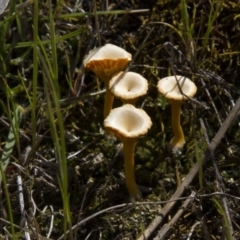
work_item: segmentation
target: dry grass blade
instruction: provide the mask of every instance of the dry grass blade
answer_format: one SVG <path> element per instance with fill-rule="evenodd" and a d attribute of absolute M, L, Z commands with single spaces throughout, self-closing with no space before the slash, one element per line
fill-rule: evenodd
<path fill-rule="evenodd" d="M 193 199 L 196 194 L 195 192 L 192 192 L 189 198 L 185 200 L 182 206 L 181 207 L 173 217 L 170 222 L 169 222 L 162 227 L 161 230 L 158 231 L 157 236 L 152 239 L 155 240 L 161 240 L 166 239 L 166 238 L 170 233 L 173 229 L 175 224 L 177 224 L 177 222 L 184 212 L 185 210 L 188 206 L 193 200 Z"/>
<path fill-rule="evenodd" d="M 212 155 L 214 151 L 218 145 L 228 129 L 231 125 L 235 119 L 235 118 L 240 110 L 240 97 L 231 111 L 228 116 L 223 123 L 219 130 L 214 137 L 210 143 L 203 156 L 203 162 L 202 160 L 203 165 L 207 162 Z M 167 204 L 163 207 L 163 208 L 144 232 L 143 235 L 138 238 L 138 240 L 145 240 L 150 238 L 150 237 L 153 233 L 158 227 L 161 223 L 164 218 L 171 210 L 175 204 L 177 202 L 171 202 Z M 191 183 L 194 178 L 198 172 L 199 167 L 198 163 L 193 166 L 193 167 L 187 175 L 184 180 L 169 200 L 178 198 L 182 195 L 184 191 Z"/>
<path fill-rule="evenodd" d="M 4 235 L 18 239 L 22 238 L 39 239 L 45 236 L 50 239 L 64 238 L 69 239 L 137 239 L 157 215 L 161 224 L 157 227 L 163 238 L 171 240 L 187 238 L 194 239 L 226 238 L 233 233 L 236 239 L 240 239 L 239 214 L 240 138 L 239 119 L 229 128 L 227 133 L 219 132 L 224 139 L 216 144 L 215 132 L 227 125 L 223 122 L 229 114 L 240 94 L 239 16 L 240 6 L 237 0 L 225 1 L 221 0 L 201 1 L 107 0 L 47 1 L 18 0 L 10 2 L 0 16 L 0 158 L 9 163 L 0 173 L 4 177 L 0 191 L 0 205 L 1 219 L 0 238 Z M 134 205 L 129 203 L 129 195 L 125 186 L 123 158 L 119 146 L 119 141 L 106 138 L 103 123 L 104 85 L 93 72 L 85 70 L 83 64 L 85 56 L 93 49 L 109 43 L 121 47 L 131 54 L 133 58 L 126 71 L 131 70 L 143 76 L 148 82 L 148 92 L 137 100 L 136 107 L 141 108 L 150 116 L 153 124 L 147 135 L 138 139 L 135 154 L 135 180 L 143 192 L 143 200 Z M 192 80 L 198 88 L 196 95 L 186 101 L 181 110 L 181 122 L 186 142 L 181 155 L 173 156 L 169 151 L 168 147 L 173 136 L 170 121 L 171 107 L 168 101 L 158 92 L 156 87 L 158 80 L 173 75 L 181 75 Z M 196 192 L 196 195 L 172 228 L 168 225 L 163 226 L 172 215 L 176 218 L 182 213 L 180 207 L 192 192 Z M 21 106 L 25 111 L 20 123 L 14 125 L 15 106 Z M 214 161 L 202 168 L 202 156 L 209 158 L 214 150 Z M 21 228 L 20 222 L 27 212 L 28 222 Z M 113 108 L 120 107 L 123 103 L 118 99 L 114 99 Z M 207 150 L 207 138 L 214 139 Z M 10 130 L 15 130 L 10 146 Z M 229 225 L 232 220 L 232 228 L 224 228 L 225 224 Z M 199 181 L 192 181 L 198 172 Z"/>
<path fill-rule="evenodd" d="M 235 239 L 233 235 L 233 230 L 232 221 L 230 216 L 229 209 L 227 201 L 227 198 L 223 196 L 223 197 L 220 198 L 220 201 L 223 206 L 224 212 L 224 216 L 226 216 L 226 224 L 222 224 L 225 226 L 225 231 L 227 232 L 227 236 L 232 236 L 231 239 Z M 219 191 L 223 193 L 225 189 L 224 185 L 223 180 L 214 157 L 213 152 L 211 152 L 210 160 L 211 160 L 215 171 L 216 179 L 216 188 L 220 190 Z M 205 125 L 204 125 L 203 121 L 201 121 L 203 126 L 202 125 L 202 129 L 203 129 L 207 144 L 209 145 L 210 143 L 206 129 Z"/>

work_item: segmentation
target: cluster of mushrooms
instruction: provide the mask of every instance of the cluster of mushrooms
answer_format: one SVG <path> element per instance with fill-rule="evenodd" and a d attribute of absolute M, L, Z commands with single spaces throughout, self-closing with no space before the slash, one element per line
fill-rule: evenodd
<path fill-rule="evenodd" d="M 85 57 L 83 62 L 84 68 L 89 70 L 95 73 L 97 77 L 104 81 L 106 90 L 105 94 L 104 111 L 104 126 L 106 130 L 114 134 L 116 138 L 123 143 L 123 148 L 125 167 L 125 180 L 127 188 L 132 199 L 137 200 L 141 198 L 141 192 L 135 180 L 134 173 L 134 154 L 136 141 L 138 137 L 146 134 L 152 125 L 152 121 L 144 110 L 134 106 L 138 98 L 146 94 L 148 89 L 148 81 L 138 73 L 127 71 L 123 71 L 132 59 L 132 55 L 120 47 L 111 44 L 107 44 L 93 50 Z M 172 108 L 172 126 L 174 137 L 171 143 L 171 148 L 175 151 L 181 151 L 185 142 L 184 134 L 180 123 L 181 107 L 182 102 L 195 95 L 197 89 L 194 83 L 189 79 L 183 76 L 174 76 L 166 77 L 158 81 L 157 87 L 158 91 L 168 99 Z M 124 105 L 118 108 L 112 109 L 114 97 L 121 99 Z"/>

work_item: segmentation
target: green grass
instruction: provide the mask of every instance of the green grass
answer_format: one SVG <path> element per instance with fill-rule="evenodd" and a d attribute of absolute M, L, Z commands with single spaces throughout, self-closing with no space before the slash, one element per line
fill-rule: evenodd
<path fill-rule="evenodd" d="M 36 39 L 39 44 L 40 50 L 37 49 L 37 54 L 43 74 L 44 92 L 46 95 L 46 99 L 47 105 L 46 110 L 49 120 L 49 122 L 52 139 L 55 142 L 54 147 L 57 163 L 58 161 L 60 174 L 58 177 L 59 185 L 61 192 L 63 203 L 63 211 L 64 215 L 63 222 L 63 231 L 64 233 L 71 228 L 71 215 L 69 207 L 68 177 L 66 156 L 66 152 L 64 130 L 64 123 L 59 101 L 60 99 L 60 88 L 59 84 L 57 50 L 56 39 L 56 35 L 54 27 L 54 22 L 52 4 L 53 3 L 49 2 L 49 18 L 51 45 L 51 56 L 48 55 L 40 39 Z"/>

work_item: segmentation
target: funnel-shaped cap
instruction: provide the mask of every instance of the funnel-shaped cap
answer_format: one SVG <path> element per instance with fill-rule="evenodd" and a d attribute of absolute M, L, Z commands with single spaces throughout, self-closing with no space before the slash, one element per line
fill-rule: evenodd
<path fill-rule="evenodd" d="M 111 79 L 109 83 L 109 87 L 112 93 L 115 97 L 120 98 L 123 102 L 128 103 L 129 103 L 136 100 L 141 96 L 145 95 L 147 93 L 148 87 L 148 83 L 146 79 L 139 74 L 134 72 L 120 72 L 120 73 L 116 75 Z"/>
<path fill-rule="evenodd" d="M 147 133 L 152 124 L 150 117 L 147 114 L 144 110 L 136 108 L 132 105 L 131 104 L 127 104 L 123 106 L 118 108 L 113 109 L 108 116 L 104 121 L 104 127 L 109 130 L 111 131 L 122 141 L 127 138 L 136 138 Z"/>
<path fill-rule="evenodd" d="M 175 76 L 171 76 L 160 79 L 157 85 L 158 91 L 166 97 L 167 99 L 172 100 L 178 100 L 180 101 L 187 100 L 187 97 L 185 96 L 192 97 L 196 94 L 197 88 L 195 84 L 189 79 L 183 76 L 177 75 Z M 185 94 L 186 96 L 182 95 Z M 181 92 L 182 90 L 182 94 Z"/>
<path fill-rule="evenodd" d="M 95 49 L 94 49 L 85 57 L 83 61 L 84 67 L 85 68 L 92 71 L 101 79 L 105 81 L 105 83 L 109 81 L 114 75 L 123 70 L 126 66 L 132 59 L 132 55 L 123 49 L 115 45 L 111 44 L 107 44 L 103 46 Z"/>

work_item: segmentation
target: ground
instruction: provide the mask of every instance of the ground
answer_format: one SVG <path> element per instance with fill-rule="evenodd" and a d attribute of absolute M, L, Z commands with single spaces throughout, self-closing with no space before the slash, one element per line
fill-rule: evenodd
<path fill-rule="evenodd" d="M 218 0 L 208 1 L 152 1 L 122 0 L 42 1 L 12 1 L 0 16 L 0 104 L 0 139 L 1 167 L 0 176 L 1 239 L 32 239 L 140 239 L 154 219 L 161 214 L 168 201 L 187 179 L 193 166 L 198 163 L 199 170 L 193 180 L 188 182 L 175 205 L 167 213 L 148 239 L 240 239 L 239 183 L 240 177 L 240 136 L 238 115 L 232 119 L 223 138 L 214 148 L 214 155 L 205 157 L 209 144 L 221 127 L 228 125 L 225 121 L 236 104 L 240 91 L 240 62 L 239 55 L 240 6 L 237 0 L 231 1 Z M 139 73 L 147 79 L 149 85 L 147 94 L 137 101 L 136 107 L 143 108 L 151 118 L 153 124 L 148 133 L 137 140 L 135 155 L 135 178 L 143 193 L 142 199 L 136 203 L 131 200 L 125 185 L 123 156 L 120 142 L 105 133 L 103 122 L 104 84 L 93 72 L 84 69 L 83 60 L 89 51 L 110 42 L 132 53 L 132 62 L 128 65 L 129 70 Z M 169 148 L 173 135 L 171 125 L 171 106 L 164 96 L 158 93 L 156 85 L 161 78 L 176 74 L 188 77 L 195 83 L 198 89 L 195 96 L 182 104 L 181 121 L 186 140 L 182 154 L 174 154 Z M 122 105 L 121 100 L 115 99 L 114 108 Z M 191 194 L 196 194 L 190 201 L 185 200 Z M 166 226 L 170 228 L 164 233 Z"/>

